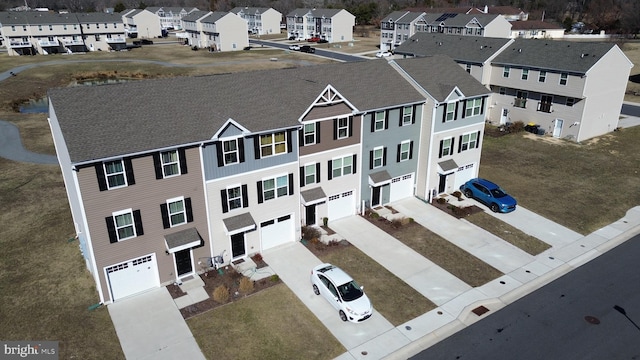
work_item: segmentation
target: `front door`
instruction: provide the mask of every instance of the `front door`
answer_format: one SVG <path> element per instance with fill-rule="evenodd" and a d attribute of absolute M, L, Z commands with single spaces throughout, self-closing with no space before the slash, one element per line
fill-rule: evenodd
<path fill-rule="evenodd" d="M 439 174 L 439 178 L 438 193 L 440 194 L 444 192 L 445 192 L 446 186 L 446 179 L 447 175 L 443 174 Z"/>
<path fill-rule="evenodd" d="M 561 119 L 556 119 L 555 122 L 555 124 L 553 132 L 553 136 L 557 138 L 558 138 L 561 136 L 563 124 L 563 120 Z"/>
<path fill-rule="evenodd" d="M 186 249 L 177 252 L 173 255 L 175 256 L 176 269 L 178 277 L 187 274 L 191 273 L 193 271 L 192 264 L 191 253 L 191 249 Z"/>
<path fill-rule="evenodd" d="M 316 221 L 316 205 L 314 204 L 315 205 L 310 205 L 305 207 L 305 211 L 306 225 L 315 225 Z"/>
<path fill-rule="evenodd" d="M 500 120 L 500 125 L 505 125 L 507 122 L 508 118 L 508 114 L 509 110 L 506 108 L 502 108 L 502 110 Z"/>
<path fill-rule="evenodd" d="M 372 190 L 371 206 L 373 207 L 374 206 L 380 205 L 381 186 L 376 186 L 378 187 L 373 187 Z"/>
<path fill-rule="evenodd" d="M 243 232 L 237 234 L 231 235 L 232 256 L 234 259 L 245 255 L 246 253 L 244 234 Z"/>

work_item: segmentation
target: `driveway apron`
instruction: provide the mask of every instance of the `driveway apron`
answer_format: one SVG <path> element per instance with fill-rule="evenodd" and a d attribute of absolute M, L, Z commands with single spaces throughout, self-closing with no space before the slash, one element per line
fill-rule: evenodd
<path fill-rule="evenodd" d="M 114 303 L 107 306 L 110 314 L 124 353 L 127 359 L 144 359 L 163 360 L 186 359 L 192 360 L 205 359 L 191 332 L 170 295 L 164 286 Z"/>

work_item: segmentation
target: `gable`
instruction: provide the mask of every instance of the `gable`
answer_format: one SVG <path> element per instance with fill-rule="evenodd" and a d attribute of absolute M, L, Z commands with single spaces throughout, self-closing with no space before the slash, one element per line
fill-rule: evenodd
<path fill-rule="evenodd" d="M 216 139 L 228 137 L 236 137 L 250 132 L 232 119 L 229 119 L 212 137 L 212 139 Z"/>
<path fill-rule="evenodd" d="M 333 86 L 328 85 L 304 114 L 301 120 L 302 122 L 312 120 L 330 118 L 343 115 L 349 115 L 358 110 L 351 104 L 340 94 L 336 90 Z"/>

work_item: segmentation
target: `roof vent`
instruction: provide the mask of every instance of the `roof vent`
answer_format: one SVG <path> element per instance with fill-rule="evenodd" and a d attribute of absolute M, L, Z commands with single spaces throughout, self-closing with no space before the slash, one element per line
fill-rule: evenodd
<path fill-rule="evenodd" d="M 518 52 L 521 53 L 522 51 L 521 47 L 520 49 L 519 47 Z"/>
<path fill-rule="evenodd" d="M 442 46 L 442 42 L 439 42 L 439 46 Z"/>

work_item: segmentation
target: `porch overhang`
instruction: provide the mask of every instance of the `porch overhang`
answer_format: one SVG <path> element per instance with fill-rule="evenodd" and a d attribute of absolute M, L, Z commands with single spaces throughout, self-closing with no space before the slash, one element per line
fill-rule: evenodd
<path fill-rule="evenodd" d="M 249 212 L 241 214 L 224 219 L 223 218 L 223 222 L 225 227 L 225 231 L 227 235 L 232 235 L 243 232 L 251 231 L 256 229 L 256 223 Z"/>
<path fill-rule="evenodd" d="M 374 187 L 390 184 L 392 179 L 390 175 L 385 169 L 381 171 L 369 174 L 368 181 L 369 185 L 372 186 L 376 186 Z"/>
<path fill-rule="evenodd" d="M 438 163 L 438 172 L 441 174 L 446 174 L 450 173 L 454 170 L 455 170 L 459 167 L 455 161 L 451 159 L 441 162 Z"/>
<path fill-rule="evenodd" d="M 306 206 L 314 205 L 322 202 L 326 201 L 326 195 L 321 186 L 316 188 L 307 190 L 301 192 L 301 196 L 302 204 Z"/>
<path fill-rule="evenodd" d="M 188 228 L 180 231 L 165 235 L 165 244 L 168 252 L 173 253 L 184 250 L 196 247 L 202 245 L 202 240 L 196 228 Z"/>

